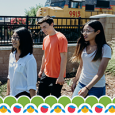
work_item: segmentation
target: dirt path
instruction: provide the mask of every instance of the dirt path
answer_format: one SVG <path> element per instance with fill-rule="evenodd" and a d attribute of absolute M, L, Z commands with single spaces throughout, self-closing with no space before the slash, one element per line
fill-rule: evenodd
<path fill-rule="evenodd" d="M 111 96 L 109 97 L 114 98 L 115 96 L 115 76 L 107 75 L 106 76 L 106 95 Z M 71 88 L 67 83 L 65 83 L 62 88 L 62 92 L 61 90 L 62 95 L 66 95 L 70 97 L 70 99 L 72 95 Z M 68 81 L 69 80 L 74 78 L 68 78 L 66 80 Z"/>
<path fill-rule="evenodd" d="M 106 78 L 106 95 L 111 96 L 109 97 L 114 98 L 115 96 L 115 76 L 113 76 L 107 75 Z"/>

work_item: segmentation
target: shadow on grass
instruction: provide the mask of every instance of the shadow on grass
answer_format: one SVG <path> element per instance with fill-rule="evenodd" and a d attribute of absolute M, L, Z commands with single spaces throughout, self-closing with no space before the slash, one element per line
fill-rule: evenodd
<path fill-rule="evenodd" d="M 76 72 L 72 72 L 70 73 L 66 73 L 66 78 L 71 78 L 75 77 Z"/>

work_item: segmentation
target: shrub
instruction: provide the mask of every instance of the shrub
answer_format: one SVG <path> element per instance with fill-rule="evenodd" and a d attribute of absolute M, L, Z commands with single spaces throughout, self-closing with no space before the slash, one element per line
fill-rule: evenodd
<path fill-rule="evenodd" d="M 111 45 L 112 51 L 112 57 L 108 64 L 106 71 L 107 74 L 110 74 L 115 76 L 115 39 L 114 39 L 110 42 L 108 43 Z"/>

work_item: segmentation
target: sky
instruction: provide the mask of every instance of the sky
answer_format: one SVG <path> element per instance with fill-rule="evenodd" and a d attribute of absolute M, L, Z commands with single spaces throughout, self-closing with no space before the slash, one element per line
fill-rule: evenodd
<path fill-rule="evenodd" d="M 0 0 L 0 16 L 24 16 L 25 14 L 25 9 L 29 10 L 30 7 L 36 7 L 36 4 L 39 5 L 39 3 L 43 5 L 44 7 L 46 0 Z"/>

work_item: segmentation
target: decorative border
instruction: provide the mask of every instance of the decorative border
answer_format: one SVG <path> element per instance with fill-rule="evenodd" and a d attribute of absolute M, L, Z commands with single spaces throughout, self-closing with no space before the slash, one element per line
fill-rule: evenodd
<path fill-rule="evenodd" d="M 0 114 L 32 114 L 30 113 L 39 114 L 55 114 L 57 115 L 58 113 L 63 114 L 89 114 L 87 115 L 95 113 L 96 114 L 102 113 L 103 114 L 110 113 L 108 114 L 115 113 L 115 98 L 112 99 L 108 96 L 103 96 L 98 99 L 97 97 L 93 96 L 88 96 L 88 97 L 84 99 L 83 97 L 79 96 L 77 96 L 71 99 L 70 97 L 66 96 L 62 96 L 59 98 L 58 99 L 54 96 L 47 96 L 45 99 L 40 96 L 35 96 L 31 99 L 25 96 L 22 96 L 17 99 L 15 97 L 11 96 L 8 96 L 3 99 L 4 98 L 0 97 Z"/>

